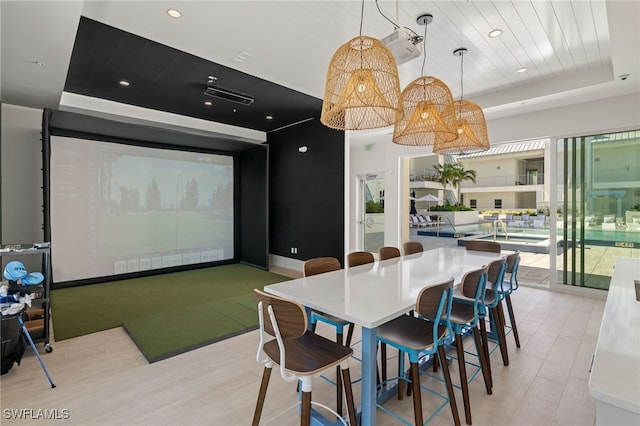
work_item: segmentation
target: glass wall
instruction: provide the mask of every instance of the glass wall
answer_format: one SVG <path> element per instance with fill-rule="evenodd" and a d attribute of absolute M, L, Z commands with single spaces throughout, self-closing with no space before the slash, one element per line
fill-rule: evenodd
<path fill-rule="evenodd" d="M 558 282 L 570 285 L 607 290 L 616 257 L 640 257 L 640 130 L 634 131 L 591 136 L 566 138 L 558 141 L 557 146 L 559 176 L 558 185 L 558 237 L 562 242 L 562 251 L 558 259 Z"/>

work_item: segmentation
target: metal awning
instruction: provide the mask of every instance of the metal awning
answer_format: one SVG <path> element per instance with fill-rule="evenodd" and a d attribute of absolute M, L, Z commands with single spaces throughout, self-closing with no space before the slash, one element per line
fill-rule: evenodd
<path fill-rule="evenodd" d="M 538 140 L 525 142 L 504 144 L 491 147 L 489 150 L 482 152 L 472 153 L 461 155 L 457 155 L 457 159 L 463 159 L 481 157 L 501 155 L 533 151 L 544 150 L 547 142 L 546 138 L 545 140 Z"/>

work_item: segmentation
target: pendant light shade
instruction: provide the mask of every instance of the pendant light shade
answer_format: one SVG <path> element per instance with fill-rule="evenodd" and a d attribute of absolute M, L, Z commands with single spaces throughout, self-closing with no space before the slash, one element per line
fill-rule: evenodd
<path fill-rule="evenodd" d="M 392 140 L 395 144 L 418 146 L 427 146 L 451 141 L 456 138 L 456 119 L 452 96 L 448 87 L 439 79 L 429 76 L 422 76 L 412 82 L 402 91 L 401 98 L 402 115 L 395 126 Z"/>
<path fill-rule="evenodd" d="M 434 77 L 424 75 L 410 83 L 401 93 L 401 115 L 395 125 L 392 140 L 395 144 L 417 146 L 429 146 L 438 143 L 452 141 L 456 136 L 456 119 L 451 91 L 442 81 Z M 424 74 L 424 67 L 426 60 L 426 45 L 427 25 L 433 21 L 433 16 L 429 14 L 422 14 L 417 19 L 417 23 L 425 26 L 425 32 L 423 40 L 423 60 L 421 74 Z"/>
<path fill-rule="evenodd" d="M 457 137 L 453 140 L 448 142 L 444 141 L 434 144 L 433 152 L 439 154 L 464 154 L 489 150 L 490 146 L 484 113 L 481 108 L 475 103 L 471 101 L 463 99 L 461 93 L 461 100 L 455 101 L 454 105 L 457 123 Z M 460 48 L 453 51 L 454 56 L 461 56 L 461 89 L 463 85 L 462 79 L 463 73 L 462 59 L 467 50 L 466 48 Z"/>
<path fill-rule="evenodd" d="M 450 142 L 443 141 L 434 144 L 433 152 L 440 154 L 464 154 L 489 150 L 490 146 L 484 115 L 482 110 L 476 103 L 466 100 L 460 100 L 454 102 L 458 125 L 457 132 L 457 138 Z"/>
<path fill-rule="evenodd" d="M 396 62 L 390 50 L 377 39 L 365 36 L 358 36 L 343 45 L 335 52 L 329 65 L 320 121 L 328 127 L 341 130 L 356 130 L 371 129 L 390 126 L 397 121 L 399 110 L 400 86 Z"/>

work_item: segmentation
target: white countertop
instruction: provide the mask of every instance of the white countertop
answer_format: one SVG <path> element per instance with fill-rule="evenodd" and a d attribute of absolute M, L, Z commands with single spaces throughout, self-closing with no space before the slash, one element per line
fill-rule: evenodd
<path fill-rule="evenodd" d="M 275 295 L 294 300 L 312 309 L 318 310 L 368 328 L 374 328 L 414 308 L 419 291 L 427 285 L 441 282 L 453 277 L 458 284 L 466 271 L 479 268 L 502 256 L 501 254 L 472 251 L 468 251 L 463 248 L 440 248 L 408 256 L 317 275 L 267 286 L 264 290 Z"/>
<path fill-rule="evenodd" d="M 618 258 L 616 260 L 598 337 L 589 385 L 591 395 L 598 400 L 622 409 L 636 413 L 640 413 L 640 302 L 636 302 L 634 280 L 640 280 L 640 259 Z"/>

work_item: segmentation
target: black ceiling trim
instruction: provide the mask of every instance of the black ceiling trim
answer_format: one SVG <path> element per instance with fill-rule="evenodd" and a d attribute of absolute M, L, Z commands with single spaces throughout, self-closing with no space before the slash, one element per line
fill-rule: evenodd
<path fill-rule="evenodd" d="M 322 100 L 159 43 L 82 16 L 79 24 L 64 90 L 68 92 L 112 101 L 266 132 L 311 118 L 320 116 Z M 251 105 L 242 105 L 227 100 L 209 97 L 204 94 L 209 76 L 215 76 L 219 85 L 232 90 L 249 94 L 256 99 Z M 119 80 L 127 80 L 130 84 L 127 88 L 119 84 Z M 213 105 L 205 107 L 205 100 L 213 101 Z M 212 43 L 212 50 L 215 55 L 215 43 Z"/>

